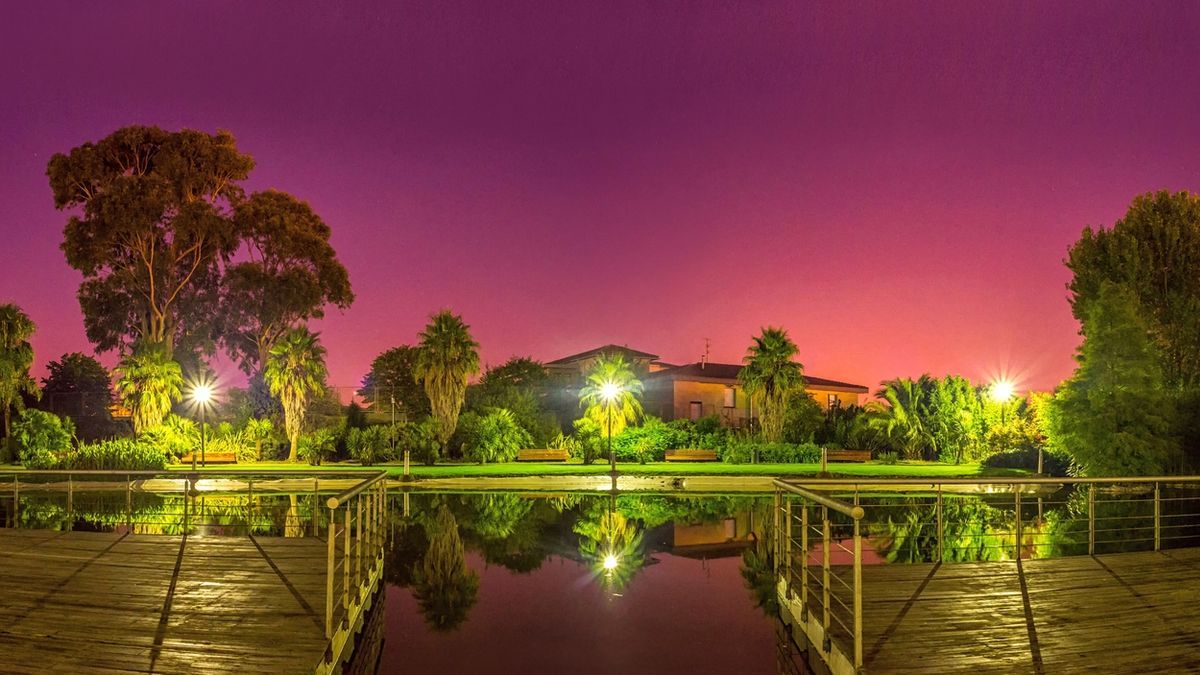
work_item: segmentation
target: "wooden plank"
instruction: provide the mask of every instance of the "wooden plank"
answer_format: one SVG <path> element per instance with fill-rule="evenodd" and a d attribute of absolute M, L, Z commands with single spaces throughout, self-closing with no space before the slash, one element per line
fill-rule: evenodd
<path fill-rule="evenodd" d="M 86 671 L 91 672 L 167 672 L 205 670 L 229 672 L 310 672 L 324 654 L 323 610 L 326 545 L 321 539 L 222 537 L 134 535 L 114 533 L 0 530 L 0 648 L 5 672 Z"/>

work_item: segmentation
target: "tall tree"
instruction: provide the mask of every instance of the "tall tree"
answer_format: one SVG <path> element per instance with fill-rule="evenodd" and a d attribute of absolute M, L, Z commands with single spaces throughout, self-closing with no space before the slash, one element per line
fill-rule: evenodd
<path fill-rule="evenodd" d="M 1078 367 L 1073 377 L 1064 384 L 1052 402 L 1053 412 L 1049 417 L 1057 445 L 1066 448 L 1083 474 L 1088 476 L 1156 474 L 1179 469 L 1182 454 L 1178 438 L 1173 435 L 1174 408 L 1147 324 L 1138 308 L 1138 300 L 1133 292 L 1121 285 L 1104 283 L 1084 314 L 1084 340 L 1077 354 Z"/>
<path fill-rule="evenodd" d="M 966 457 L 977 459 L 980 452 L 982 438 L 986 430 L 983 407 L 980 394 L 970 382 L 960 376 L 948 375 L 940 380 L 930 380 L 927 408 L 929 418 L 927 424 L 932 447 L 940 454 L 942 459 L 959 463 Z"/>
<path fill-rule="evenodd" d="M 632 365 L 619 353 L 598 357 L 587 377 L 579 395 L 581 406 L 585 408 L 584 417 L 599 426 L 605 438 L 618 435 L 629 425 L 634 423 L 643 415 L 643 409 L 638 397 L 643 393 L 643 383 L 637 378 Z"/>
<path fill-rule="evenodd" d="M 1069 285 L 1073 314 L 1083 323 L 1091 303 L 1096 300 L 1105 282 L 1122 286 L 1137 299 L 1137 308 L 1160 358 L 1162 372 L 1167 384 L 1174 387 L 1193 388 L 1200 386 L 1200 273 L 1200 196 L 1190 192 L 1172 193 L 1162 191 L 1136 196 L 1124 217 L 1108 229 L 1085 228 L 1080 239 L 1070 250 L 1066 263 L 1074 275 Z"/>
<path fill-rule="evenodd" d="M 479 371 L 478 343 L 471 336 L 468 325 L 464 323 L 461 317 L 445 310 L 431 316 L 430 322 L 421 334 L 414 374 L 422 383 L 430 403 L 433 417 L 439 421 L 438 434 L 440 443 L 444 446 L 454 432 L 463 403 L 469 378 Z"/>
<path fill-rule="evenodd" d="M 222 331 L 227 349 L 247 373 L 259 371 L 266 361 L 271 348 L 284 333 L 308 319 L 323 317 L 327 303 L 345 310 L 354 299 L 347 272 L 329 242 L 330 229 L 308 204 L 286 193 L 270 190 L 256 193 L 235 207 L 233 220 L 241 240 L 237 261 L 225 270 L 221 315 L 225 323 Z"/>
<path fill-rule="evenodd" d="M 916 380 L 900 378 L 884 382 L 876 396 L 883 400 L 869 402 L 867 406 L 868 425 L 908 459 L 921 459 L 927 450 L 933 447 L 933 430 L 930 421 L 930 394 L 936 387 L 936 381 L 926 374 Z"/>
<path fill-rule="evenodd" d="M 49 362 L 47 366 L 48 374 L 42 381 L 43 400 L 41 407 L 58 415 L 70 417 L 74 422 L 81 439 L 92 440 L 112 434 L 113 422 L 110 409 L 114 399 L 110 372 L 93 357 L 77 352 L 62 355 L 59 360 Z"/>
<path fill-rule="evenodd" d="M 560 424 L 557 416 L 547 405 L 549 373 L 541 363 L 528 357 L 513 357 L 503 364 L 487 369 L 477 384 L 468 388 L 466 398 L 466 408 L 482 412 L 495 408 L 510 410 L 519 425 L 529 433 L 537 447 L 544 447 L 560 430 Z"/>
<path fill-rule="evenodd" d="M 173 403 L 181 400 L 184 381 L 180 365 L 169 356 L 166 346 L 161 343 L 147 343 L 138 345 L 118 363 L 117 370 L 120 376 L 117 382 L 117 392 L 124 405 L 130 409 L 135 433 L 142 433 L 159 425 L 170 411 Z"/>
<path fill-rule="evenodd" d="M 754 339 L 743 360 L 744 366 L 738 375 L 744 389 L 758 407 L 763 435 L 768 441 L 775 442 L 782 440 L 790 396 L 803 385 L 803 365 L 795 360 L 799 349 L 783 328 L 765 327 Z"/>
<path fill-rule="evenodd" d="M 358 393 L 371 404 L 373 410 L 389 411 L 393 398 L 404 419 L 410 421 L 417 421 L 430 414 L 430 402 L 416 376 L 415 371 L 419 348 L 406 345 L 402 345 L 387 350 L 376 356 L 367 375 L 363 378 Z"/>
<path fill-rule="evenodd" d="M 327 372 L 325 361 L 326 349 L 319 343 L 319 335 L 311 332 L 304 326 L 288 331 L 276 341 L 269 354 L 264 372 L 265 377 L 272 394 L 280 399 L 283 407 L 285 432 L 290 442 L 289 461 L 297 461 L 298 441 L 303 426 L 309 398 L 324 391 Z"/>
<path fill-rule="evenodd" d="M 186 340 L 189 349 L 209 340 L 218 297 L 219 263 L 234 252 L 238 241 L 230 212 L 243 193 L 239 184 L 253 167 L 253 159 L 239 152 L 230 132 L 213 134 L 190 130 L 168 132 L 156 127 L 134 126 L 122 128 L 96 143 L 87 143 L 51 159 L 47 170 L 56 208 L 76 210 L 67 222 L 62 248 L 70 265 L 85 276 L 78 294 L 89 339 L 102 351 L 131 348 L 136 343 L 161 346 L 170 359 L 179 340 Z"/>
<path fill-rule="evenodd" d="M 0 407 L 3 411 L 3 429 L 5 439 L 11 435 L 12 409 L 20 410 L 23 406 L 22 394 L 37 395 L 36 383 L 28 373 L 33 361 L 33 350 L 29 340 L 37 328 L 32 321 L 18 306 L 11 304 L 0 305 Z"/>

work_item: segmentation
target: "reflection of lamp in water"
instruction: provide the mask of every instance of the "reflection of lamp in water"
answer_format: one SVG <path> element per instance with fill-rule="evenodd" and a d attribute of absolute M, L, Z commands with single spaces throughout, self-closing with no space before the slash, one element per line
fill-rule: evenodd
<path fill-rule="evenodd" d="M 619 561 L 618 556 L 612 554 L 608 554 L 604 557 L 603 566 L 605 570 L 610 572 L 618 567 Z"/>

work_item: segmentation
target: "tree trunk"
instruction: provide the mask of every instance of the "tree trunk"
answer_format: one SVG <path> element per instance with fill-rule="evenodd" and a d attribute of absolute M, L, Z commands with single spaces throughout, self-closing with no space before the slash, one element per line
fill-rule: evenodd
<path fill-rule="evenodd" d="M 290 443 L 290 448 L 288 460 L 290 462 L 294 462 L 298 461 L 298 434 L 292 435 L 289 439 Z"/>
<path fill-rule="evenodd" d="M 262 448 L 263 442 L 261 438 L 256 439 L 256 461 L 262 461 Z"/>
<path fill-rule="evenodd" d="M 11 435 L 11 405 L 4 405 L 3 426 L 4 436 L 7 440 Z"/>

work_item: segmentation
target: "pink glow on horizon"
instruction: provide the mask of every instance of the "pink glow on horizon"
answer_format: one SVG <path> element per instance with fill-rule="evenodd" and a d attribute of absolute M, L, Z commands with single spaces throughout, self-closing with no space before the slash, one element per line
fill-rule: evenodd
<path fill-rule="evenodd" d="M 547 360 L 612 341 L 656 353 L 669 362 L 697 361 L 710 337 L 713 362 L 739 362 L 751 335 L 767 324 L 789 328 L 809 373 L 872 386 L 889 377 L 957 373 L 984 383 L 997 371 L 1019 374 L 1021 391 L 1050 388 L 1070 373 L 1077 328 L 1067 305 L 1062 258 L 1085 224 L 1111 224 L 1139 192 L 1197 188 L 1200 6 L 1174 3 L 1013 5 L 778 4 L 694 3 L 447 3 L 399 8 L 386 3 L 355 9 L 273 3 L 187 5 L 135 2 L 110 5 L 14 4 L 0 29 L 0 231 L 6 248 L 0 267 L 0 302 L 16 301 L 37 321 L 37 369 L 67 351 L 90 351 L 74 296 L 80 280 L 58 249 L 67 215 L 54 211 L 44 173 L 48 157 L 132 123 L 231 131 L 257 162 L 250 189 L 281 188 L 309 201 L 327 222 L 359 297 L 354 307 L 318 323 L 330 353 L 331 385 L 355 386 L 378 351 L 414 340 L 429 313 L 447 306 L 466 316 L 489 364 L 524 354 Z"/>

